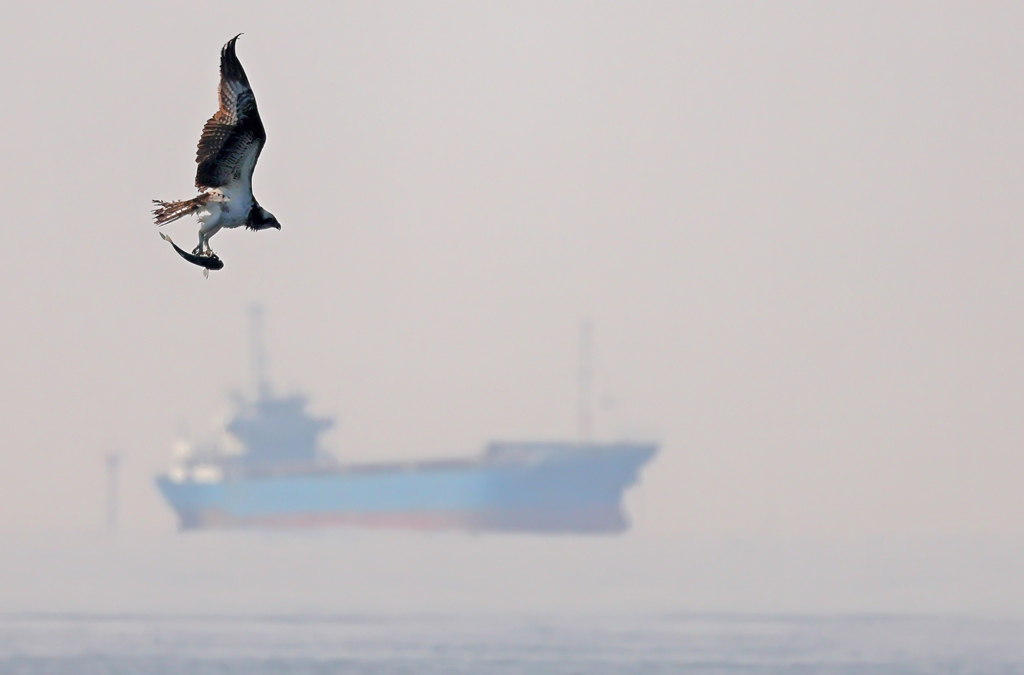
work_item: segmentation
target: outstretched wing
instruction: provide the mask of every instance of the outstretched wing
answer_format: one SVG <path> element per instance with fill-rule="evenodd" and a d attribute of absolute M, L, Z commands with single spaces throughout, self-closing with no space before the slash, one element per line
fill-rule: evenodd
<path fill-rule="evenodd" d="M 249 180 L 266 138 L 254 96 L 243 68 L 235 53 L 236 36 L 222 47 L 220 68 L 221 76 L 219 90 L 220 108 L 205 125 L 198 146 L 196 184 L 197 188 L 212 187 L 221 187 L 240 179 Z"/>

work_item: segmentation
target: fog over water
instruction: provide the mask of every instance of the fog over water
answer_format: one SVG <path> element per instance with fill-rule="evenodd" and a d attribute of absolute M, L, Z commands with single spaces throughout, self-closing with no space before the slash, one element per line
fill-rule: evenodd
<path fill-rule="evenodd" d="M 1021 613 L 1024 608 L 1024 357 L 1024 6 L 1018 3 L 213 2 L 25 4 L 0 8 L 0 191 L 5 223 L 0 262 L 0 612 L 290 612 L 493 610 L 911 612 Z M 594 321 L 595 436 L 658 440 L 662 449 L 626 497 L 634 531 L 615 539 L 330 533 L 180 535 L 152 480 L 170 464 L 173 439 L 211 433 L 231 410 L 228 393 L 250 387 L 245 307 L 264 303 L 270 378 L 282 392 L 306 392 L 314 413 L 338 418 L 324 445 L 342 460 L 374 461 L 475 455 L 489 440 L 574 438 L 578 327 L 585 316 Z M 150 200 L 192 197 L 195 142 L 216 105 L 218 49 L 240 30 L 239 49 L 269 137 L 254 178 L 255 195 L 283 223 L 281 232 L 222 231 L 210 242 L 226 264 L 207 280 L 160 241 L 149 214 Z M 119 533 L 104 534 L 104 457 L 121 452 Z M 164 228 L 185 249 L 194 246 L 195 224 L 182 221 Z"/>

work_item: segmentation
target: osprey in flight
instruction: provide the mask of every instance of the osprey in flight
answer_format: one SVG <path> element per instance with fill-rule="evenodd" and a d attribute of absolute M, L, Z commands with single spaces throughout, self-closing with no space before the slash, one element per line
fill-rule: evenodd
<path fill-rule="evenodd" d="M 196 215 L 199 222 L 199 243 L 191 255 L 176 246 L 167 235 L 161 234 L 183 258 L 204 268 L 204 275 L 208 275 L 210 269 L 221 269 L 223 264 L 210 247 L 209 239 L 222 228 L 235 228 L 243 225 L 252 230 L 258 230 L 281 227 L 276 218 L 258 204 L 252 192 L 252 174 L 267 137 L 259 115 L 254 95 L 242 66 L 235 53 L 236 36 L 223 46 L 221 53 L 219 96 L 220 108 L 205 124 L 198 147 L 196 160 L 198 164 L 195 183 L 201 194 L 190 200 L 170 202 L 155 200 L 154 219 L 159 227 L 189 215 Z"/>

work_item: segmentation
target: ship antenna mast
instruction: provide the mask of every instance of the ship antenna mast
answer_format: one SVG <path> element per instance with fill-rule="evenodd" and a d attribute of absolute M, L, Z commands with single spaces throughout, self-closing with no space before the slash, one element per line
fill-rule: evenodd
<path fill-rule="evenodd" d="M 264 307 L 258 303 L 253 303 L 248 309 L 250 324 L 250 345 L 252 374 L 257 395 L 262 399 L 268 397 L 270 388 L 266 376 L 266 357 L 264 345 Z"/>
<path fill-rule="evenodd" d="M 593 325 L 589 318 L 584 318 L 580 326 L 578 385 L 579 389 L 578 412 L 579 435 L 582 441 L 587 442 L 592 441 L 593 429 L 593 423 L 591 399 L 592 379 L 592 357 Z"/>
<path fill-rule="evenodd" d="M 108 454 L 106 458 L 107 488 L 106 511 L 107 528 L 111 532 L 117 531 L 118 521 L 118 471 L 121 458 L 119 453 L 115 451 Z"/>

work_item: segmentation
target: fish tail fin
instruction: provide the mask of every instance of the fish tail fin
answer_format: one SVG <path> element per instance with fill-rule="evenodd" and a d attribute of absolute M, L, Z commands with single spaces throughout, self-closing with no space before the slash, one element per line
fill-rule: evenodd
<path fill-rule="evenodd" d="M 179 201 L 169 202 L 158 200 L 153 200 L 155 207 L 152 211 L 156 225 L 161 226 L 197 212 L 203 208 L 209 199 L 209 194 L 202 194 L 192 199 Z"/>

